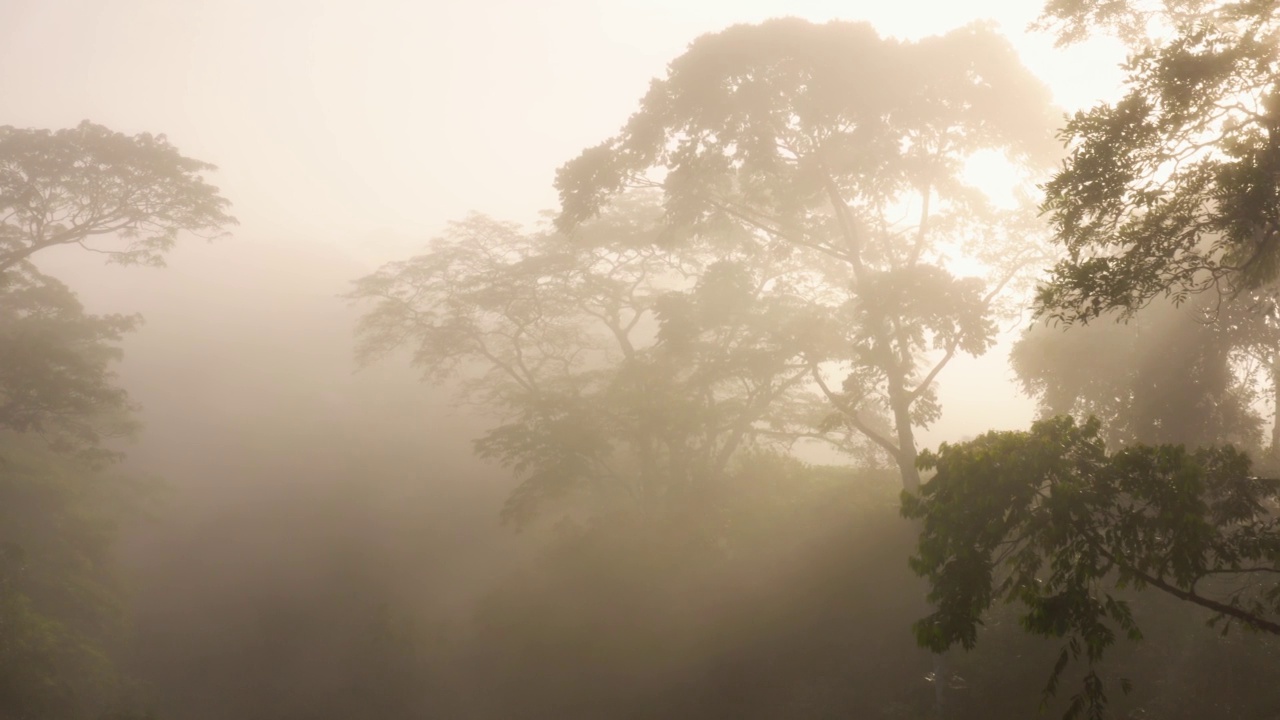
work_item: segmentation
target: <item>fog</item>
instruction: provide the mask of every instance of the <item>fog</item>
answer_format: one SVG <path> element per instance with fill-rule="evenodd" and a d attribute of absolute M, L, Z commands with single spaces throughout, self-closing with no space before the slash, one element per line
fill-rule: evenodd
<path fill-rule="evenodd" d="M 556 170 L 620 131 L 647 90 L 698 37 L 779 17 L 869 22 L 880 36 L 910 44 L 985 20 L 1043 86 L 1052 118 L 1120 97 L 1124 46 L 1105 36 L 1057 49 L 1048 33 L 1029 29 L 1040 3 L 602 0 L 440 2 L 84 0 L 13 0 L 0 4 L 0 125 L 59 130 L 87 120 L 124 134 L 161 133 L 185 156 L 218 166 L 205 174 L 239 222 L 211 241 L 183 232 L 160 268 L 111 264 L 76 243 L 39 252 L 30 262 L 70 287 L 89 314 L 139 314 L 145 322 L 122 338 L 113 382 L 126 390 L 142 429 L 110 445 L 124 456 L 109 472 L 130 479 L 129 509 L 112 515 L 111 586 L 123 619 L 105 647 L 118 676 L 108 691 L 68 689 L 55 708 L 12 717 L 301 720 L 349 718 L 1025 718 L 1036 712 L 1060 645 L 1021 633 L 1013 609 L 993 609 L 976 650 L 937 657 L 918 646 L 910 625 L 931 611 L 924 583 L 908 567 L 919 529 L 898 515 L 899 495 L 917 451 L 999 430 L 1023 430 L 1041 415 L 1125 412 L 1087 401 L 1087 378 L 1056 402 L 1034 379 L 1073 377 L 1055 346 L 1037 356 L 1029 298 L 1048 261 L 1010 281 L 987 348 L 949 353 L 937 385 L 938 416 L 916 426 L 910 457 L 878 447 L 871 433 L 893 438 L 892 412 L 866 435 L 831 431 L 808 369 L 778 381 L 778 403 L 795 401 L 752 440 L 689 440 L 690 456 L 725 458 L 694 492 L 633 508 L 588 483 L 510 511 L 533 475 L 503 444 L 483 458 L 485 433 L 544 416 L 520 403 L 479 351 L 431 360 L 442 334 L 415 334 L 398 315 L 371 327 L 360 320 L 436 291 L 405 273 L 372 291 L 356 283 L 401 260 L 476 247 L 481 233 L 442 243 L 471 212 L 516 225 L 531 249 L 499 249 L 516 257 L 465 275 L 470 256 L 440 275 L 461 288 L 514 294 L 475 337 L 507 337 L 521 291 L 546 286 L 546 276 L 512 290 L 492 279 L 523 261 L 568 262 L 548 248 L 548 216 L 563 210 Z M 1113 650 L 1112 674 L 1136 680 L 1114 717 L 1276 717 L 1280 704 L 1272 686 L 1280 645 L 1256 635 L 1197 633 L 1204 614 L 1166 598 L 1143 600 L 1145 641 Z M 787 308 L 788 287 L 837 286 L 835 271 L 692 240 L 677 263 L 634 276 L 649 310 L 667 293 L 687 293 L 692 316 L 715 303 L 717 259 L 741 260 L 759 297 Z M 530 383 L 596 382 L 594 373 L 617 357 L 665 353 L 677 310 L 654 311 L 617 349 L 605 326 L 584 328 L 582 314 L 552 318 L 529 357 L 568 369 L 530 372 Z M 1115 442 L 1231 441 L 1260 452 L 1271 435 L 1270 398 L 1223 380 L 1242 417 L 1165 437 L 1177 408 Z M 1016 174 L 1012 151 L 976 156 L 960 176 L 998 204 L 1044 180 Z M 938 268 L 997 275 L 1009 254 L 985 240 L 938 249 Z M 647 205 L 607 226 L 582 224 L 587 241 L 624 227 L 622 246 L 599 242 L 616 259 L 670 240 L 627 244 L 658 211 Z M 1154 313 L 1130 327 L 1160 348 L 1200 326 Z M 1127 363 L 1142 354 L 1114 331 L 1081 351 Z M 638 476 L 689 471 L 668 449 L 653 472 L 631 436 Z M 710 390 L 712 408 L 745 427 L 759 420 Z M 584 404 L 606 403 L 625 382 L 602 382 Z M 1062 146 L 1040 131 L 1019 158 Z M 746 319 L 726 330 L 747 347 L 756 328 Z M 637 427 L 668 410 L 636 401 Z M 840 389 L 837 360 L 811 372 Z M 633 396 L 661 404 L 647 375 Z M 26 696 L 11 687 L 0 662 L 0 698 Z M 613 275 L 589 265 L 581 287 Z M 1065 691 L 1044 711 L 1057 717 L 1071 699 Z M 1151 398 L 1190 380 L 1162 378 Z M 940 339 L 920 356 L 936 363 L 944 346 Z M 1018 373 L 1009 353 L 1025 337 Z M 1213 690 L 1246 700 L 1211 702 Z M 478 290 L 457 306 L 487 302 Z M 921 213 L 905 199 L 894 213 Z"/>

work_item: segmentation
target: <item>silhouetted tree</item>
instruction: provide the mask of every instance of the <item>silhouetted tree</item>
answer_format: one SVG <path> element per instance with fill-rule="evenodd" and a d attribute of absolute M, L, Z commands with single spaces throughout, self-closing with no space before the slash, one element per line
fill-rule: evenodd
<path fill-rule="evenodd" d="M 1048 320 L 1084 324 L 1113 312 L 1129 318 L 1160 295 L 1176 306 L 1209 289 L 1222 293 L 1195 306 L 1217 325 L 1186 333 L 1175 347 L 1128 348 L 1127 363 L 1086 377 L 1063 369 L 1068 357 L 1052 357 L 1055 345 L 1081 357 L 1103 339 L 1105 349 L 1125 348 L 1102 333 L 1051 337 L 1041 332 L 1016 355 L 1026 381 L 1054 412 L 1099 412 L 1118 424 L 1113 433 L 1121 441 L 1150 437 L 1179 442 L 1248 438 L 1248 389 L 1234 373 L 1229 354 L 1241 351 L 1274 363 L 1276 240 L 1280 227 L 1280 99 L 1275 2 L 1171 2 L 1050 0 L 1041 21 L 1068 43 L 1097 32 L 1116 32 L 1131 47 L 1125 97 L 1075 114 L 1059 136 L 1067 143 L 1068 160 L 1045 188 L 1044 211 L 1065 254 L 1037 294 L 1037 312 Z M 914 567 L 932 581 L 938 612 L 918 625 L 920 641 L 933 648 L 976 642 L 976 621 L 997 594 L 1029 606 L 1022 624 L 1031 632 L 1070 639 L 1048 687 L 1051 693 L 1071 656 L 1098 661 L 1118 631 L 1138 635 L 1129 607 L 1103 590 L 1108 581 L 1159 590 L 1253 627 L 1274 632 L 1278 586 L 1244 581 L 1245 591 L 1216 600 L 1206 596 L 1218 575 L 1259 581 L 1277 574 L 1276 484 L 1252 476 L 1248 458 L 1231 447 L 1192 451 L 1176 445 L 1132 446 L 1107 454 L 1096 421 L 1080 426 L 1062 418 L 1038 423 L 1027 433 L 995 433 L 921 457 L 923 467 L 938 471 L 919 495 L 904 494 L 904 512 L 926 523 Z M 1067 713 L 1102 717 L 1106 698 L 1100 676 L 1091 668 Z M 1079 368 L 1090 373 L 1106 360 L 1096 355 Z"/>
<path fill-rule="evenodd" d="M 912 568 L 930 580 L 935 612 L 915 624 L 917 638 L 936 652 L 957 644 L 973 648 L 982 618 L 996 600 L 1024 605 L 1021 626 L 1032 634 L 1067 639 L 1044 693 L 1051 697 L 1069 661 L 1083 657 L 1091 665 L 1082 690 L 1069 705 L 1065 716 L 1103 717 L 1107 699 L 1103 681 L 1094 667 L 1121 632 L 1134 640 L 1142 635 L 1129 604 L 1111 588 L 1151 588 L 1213 612 L 1215 619 L 1280 636 L 1280 521 L 1276 513 L 1280 482 L 1253 477 L 1248 457 L 1230 447 L 1190 451 L 1181 445 L 1135 446 L 1108 453 L 1096 419 L 1079 427 L 1069 417 L 1037 422 L 1029 432 L 995 432 L 921 456 L 921 467 L 938 471 L 917 494 L 903 493 L 903 514 L 925 522 Z"/>
<path fill-rule="evenodd" d="M 830 299 L 841 352 L 825 358 L 797 351 L 831 404 L 830 424 L 863 434 L 893 458 L 908 489 L 918 487 L 915 429 L 938 418 L 935 379 L 957 353 L 981 354 L 994 342 L 993 304 L 1019 272 L 1040 257 L 1032 225 L 1018 211 L 999 211 L 965 179 L 964 163 L 978 153 L 999 153 L 1030 176 L 1052 157 L 1048 93 L 1020 64 L 1012 48 L 987 27 L 973 26 L 914 43 L 880 39 L 869 25 L 841 22 L 819 25 L 787 18 L 699 37 L 652 87 L 620 134 L 564 165 L 556 179 L 562 202 L 557 226 L 570 232 L 598 213 L 625 187 L 661 187 L 671 243 L 732 227 L 760 255 L 779 255 L 805 268 Z M 946 259 L 958 254 L 989 271 L 984 279 L 957 277 Z"/>
<path fill-rule="evenodd" d="M 144 133 L 130 137 L 86 121 L 75 128 L 54 131 L 0 126 L 0 274 L 52 247 L 72 245 L 105 255 L 108 261 L 123 264 L 162 265 L 164 256 L 182 232 L 214 237 L 236 221 L 227 213 L 229 203 L 201 175 L 215 169 L 212 165 L 183 156 L 163 137 Z"/>
<path fill-rule="evenodd" d="M 126 136 L 87 122 L 75 128 L 53 132 L 0 127 L 0 549 L 0 716 L 31 719 L 92 717 L 107 708 L 121 680 L 111 660 L 121 625 L 112 551 L 115 527 L 137 484 L 105 473 L 106 465 L 120 456 L 109 442 L 128 434 L 135 426 L 126 392 L 117 385 L 111 366 L 120 354 L 116 343 L 138 320 L 130 316 L 88 316 L 70 288 L 38 271 L 35 255 L 59 246 L 75 246 L 106 255 L 110 262 L 159 265 L 182 231 L 211 236 L 235 221 L 226 213 L 227 201 L 199 175 L 213 166 L 181 156 L 162 136 Z"/>
<path fill-rule="evenodd" d="M 361 352 L 366 360 L 408 344 L 415 363 L 430 380 L 461 377 L 463 398 L 496 415 L 499 423 L 475 444 L 479 454 L 514 469 L 524 479 L 506 505 L 505 518 L 525 522 L 550 499 L 590 497 L 592 510 L 612 511 L 624 506 L 655 513 L 678 507 L 699 484 L 715 481 L 732 467 L 740 450 L 756 445 L 783 445 L 811 433 L 821 420 L 822 402 L 798 349 L 827 354 L 830 309 L 812 300 L 784 258 L 740 252 L 730 234 L 716 236 L 700 246 L 666 247 L 656 228 L 657 207 L 641 198 L 583 227 L 588 241 L 572 241 L 556 232 L 528 232 L 478 216 L 456 224 L 423 255 L 390 265 L 357 282 L 351 297 L 373 305 L 360 324 Z M 844 446 L 857 451 L 856 438 Z"/>

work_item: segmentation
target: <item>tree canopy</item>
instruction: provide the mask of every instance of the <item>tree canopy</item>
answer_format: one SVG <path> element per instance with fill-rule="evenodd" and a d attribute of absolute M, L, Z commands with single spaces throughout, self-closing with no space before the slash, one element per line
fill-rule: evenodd
<path fill-rule="evenodd" d="M 38 254 L 71 245 L 121 264 L 159 265 L 183 231 L 210 238 L 234 223 L 226 200 L 201 177 L 214 166 L 183 156 L 161 136 L 120 134 L 86 121 L 73 129 L 54 131 L 0 127 L 0 715 L 10 718 L 95 718 L 118 699 L 125 679 L 114 661 L 124 622 L 111 544 L 140 484 L 107 471 L 111 462 L 122 458 L 118 442 L 137 428 L 134 407 L 113 373 L 123 335 L 136 327 L 139 317 L 122 315 L 95 316 L 86 312 L 73 289 L 37 269 Z"/>
<path fill-rule="evenodd" d="M 1060 133 L 1070 152 L 1063 168 L 1045 187 L 1044 209 L 1066 254 L 1038 295 L 1041 312 L 1068 322 L 1093 319 L 1113 309 L 1133 311 L 1161 293 L 1180 301 L 1192 293 L 1217 288 L 1234 294 L 1264 288 L 1276 278 L 1280 257 L 1276 251 L 1280 220 L 1280 100 L 1276 3 L 1271 0 L 1238 3 L 1206 2 L 1151 4 L 1070 1 L 1049 3 L 1047 17 L 1061 19 L 1068 40 L 1099 24 L 1118 28 L 1137 46 L 1127 63 L 1126 93 L 1122 99 L 1076 113 Z M 1165 27 L 1168 37 L 1145 35 L 1150 24 Z"/>
<path fill-rule="evenodd" d="M 661 244 L 656 220 L 661 210 L 641 195 L 614 206 L 572 241 L 554 231 L 530 232 L 477 215 L 454 225 L 421 256 L 388 265 L 356 283 L 351 298 L 372 304 L 359 327 L 361 353 L 367 360 L 406 345 L 427 379 L 460 378 L 464 399 L 495 415 L 499 423 L 477 442 L 477 452 L 516 470 L 525 479 L 506 507 L 508 519 L 527 520 L 548 501 L 586 492 L 602 507 L 636 503 L 651 510 L 677 503 L 699 484 L 712 482 L 732 467 L 737 452 L 754 445 L 782 446 L 812 432 L 821 419 L 822 401 L 809 381 L 811 368 L 795 355 L 802 347 L 812 353 L 828 353 L 826 312 L 786 275 L 784 259 L 735 253 L 730 238 L 716 237 L 717 250 L 671 252 Z"/>
<path fill-rule="evenodd" d="M 1082 690 L 1068 707 L 1068 718 L 1086 710 L 1101 719 L 1107 698 L 1102 678 L 1093 667 L 1121 633 L 1134 640 L 1142 637 L 1138 621 L 1120 590 L 1151 588 L 1213 612 L 1212 622 L 1238 623 L 1254 630 L 1280 635 L 1280 520 L 1277 515 L 1280 481 L 1253 476 L 1249 457 L 1229 446 L 1191 450 L 1179 445 L 1134 445 L 1112 452 L 1107 451 L 1096 419 L 1079 426 L 1067 416 L 1035 423 L 1029 432 L 996 432 L 920 455 L 922 467 L 937 471 L 918 494 L 903 493 L 903 514 L 925 523 L 911 567 L 929 580 L 935 611 L 914 625 L 920 643 L 938 652 L 957 644 L 972 648 L 984 615 L 996 600 L 1025 607 L 1020 623 L 1030 633 L 1067 640 L 1045 692 L 1052 696 L 1069 661 L 1083 657 L 1091 665 Z"/>
<path fill-rule="evenodd" d="M 981 354 L 993 343 L 993 301 L 1040 252 L 1025 214 L 996 207 L 965 178 L 965 163 L 979 152 L 996 153 L 1031 177 L 1053 157 L 1048 91 L 1022 67 L 1010 45 L 986 26 L 973 26 L 913 43 L 880 38 L 867 24 L 833 22 L 822 25 L 789 19 L 735 27 L 697 39 L 652 86 L 620 133 L 563 166 L 556 179 L 562 202 L 556 223 L 570 233 L 628 188 L 661 188 L 668 242 L 679 242 L 727 227 L 750 242 L 756 253 L 783 255 L 807 270 L 833 298 L 843 321 L 836 326 L 844 351 L 811 372 L 835 411 L 832 422 L 863 433 L 893 458 L 908 488 L 918 485 L 914 428 L 937 418 L 935 378 L 957 353 Z M 989 270 L 984 278 L 956 277 L 946 262 L 957 254 Z M 870 419 L 883 416 L 889 433 L 876 432 Z"/>
<path fill-rule="evenodd" d="M 9 270 L 39 252 L 56 246 L 75 245 L 104 255 L 111 263 L 160 265 L 182 232 L 213 237 L 235 222 L 228 213 L 229 203 L 214 187 L 206 183 L 202 174 L 216 169 L 213 165 L 183 156 L 162 136 L 143 133 L 131 137 L 86 121 L 75 128 L 54 131 L 0 126 L 0 272 Z"/>

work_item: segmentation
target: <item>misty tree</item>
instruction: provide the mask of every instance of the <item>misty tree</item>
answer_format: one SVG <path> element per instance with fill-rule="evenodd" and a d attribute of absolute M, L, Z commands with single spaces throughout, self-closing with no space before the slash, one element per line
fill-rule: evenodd
<path fill-rule="evenodd" d="M 212 165 L 183 156 L 163 136 L 146 133 L 129 136 L 86 121 L 76 127 L 54 131 L 0 126 L 0 273 L 8 271 L 41 251 L 60 246 L 76 246 L 105 256 L 109 263 L 163 265 L 163 258 L 183 232 L 213 238 L 235 222 L 228 212 L 228 202 L 201 175 L 216 169 Z"/>
<path fill-rule="evenodd" d="M 136 481 L 108 472 L 109 463 L 121 457 L 114 443 L 136 427 L 127 394 L 113 375 L 122 336 L 138 324 L 135 316 L 88 314 L 70 287 L 38 271 L 37 255 L 59 247 L 76 247 L 120 264 L 163 265 L 163 257 L 183 232 L 211 238 L 235 222 L 227 213 L 228 203 L 201 176 L 213 166 L 183 156 L 160 135 L 127 136 L 87 122 L 75 128 L 55 131 L 0 127 L 0 715 L 33 719 L 95 717 L 112 702 L 124 679 L 111 660 L 124 623 L 111 549 L 116 527 L 139 487 Z"/>
<path fill-rule="evenodd" d="M 135 427 L 127 394 L 115 381 L 112 365 L 121 356 L 117 343 L 138 324 L 136 317 L 118 315 L 98 316 L 87 314 L 72 291 L 59 281 L 24 266 L 6 271 L 0 293 L 0 410 L 0 427 L 10 432 L 36 435 L 58 452 L 70 452 L 97 465 L 115 455 L 103 445 L 106 441 L 127 436 Z"/>
<path fill-rule="evenodd" d="M 182 155 L 161 135 L 125 135 L 86 121 L 74 128 L 55 131 L 0 126 L 0 338 L 7 340 L 0 347 L 0 429 L 43 435 L 56 449 L 103 453 L 100 440 L 118 435 L 129 426 L 127 397 L 115 383 L 109 365 L 119 354 L 113 345 L 139 322 L 135 317 L 86 315 L 71 289 L 40 272 L 35 263 L 38 253 L 65 246 L 103 255 L 109 263 L 159 266 L 182 232 L 212 239 L 236 222 L 228 213 L 229 202 L 202 178 L 214 166 Z"/>
<path fill-rule="evenodd" d="M 137 479 L 106 471 L 90 472 L 79 459 L 51 452 L 37 436 L 0 434 L 0 709 L 6 717 L 42 719 L 97 718 L 104 709 L 113 705 L 129 687 L 128 676 L 116 662 L 127 635 L 126 593 L 113 549 L 119 523 L 136 515 L 149 487 Z"/>
<path fill-rule="evenodd" d="M 880 38 L 869 25 L 841 22 L 819 25 L 787 19 L 740 26 L 698 38 L 651 88 L 619 135 L 587 150 L 560 170 L 557 181 L 562 203 L 557 226 L 571 233 L 627 188 L 662 188 L 669 242 L 682 243 L 728 228 L 749 240 L 753 254 L 782 257 L 804 269 L 831 300 L 836 355 L 824 357 L 794 345 L 794 361 L 808 365 L 811 379 L 829 401 L 829 417 L 821 428 L 861 433 L 892 458 L 909 490 L 919 486 L 915 430 L 939 417 L 935 380 L 957 353 L 982 354 L 994 342 L 996 301 L 1019 273 L 1042 258 L 1034 223 L 1023 210 L 1002 210 L 978 190 L 964 171 L 974 156 L 999 156 L 1030 178 L 1052 157 L 1048 91 L 1021 66 L 1012 48 L 989 28 L 976 25 L 913 43 Z M 963 259 L 978 277 L 961 277 L 955 261 Z"/>
<path fill-rule="evenodd" d="M 1212 302 L 1213 298 L 1196 298 L 1178 307 L 1166 300 L 1156 300 L 1125 322 L 1101 322 L 1064 329 L 1043 321 L 1028 328 L 1013 349 L 1009 359 L 1025 392 L 1038 400 L 1040 415 L 1045 418 L 1068 415 L 1081 420 L 1093 416 L 1102 421 L 1105 439 L 1112 448 L 1138 443 L 1198 446 L 1228 443 L 1252 451 L 1262 449 L 1262 420 L 1256 407 L 1270 385 L 1270 349 L 1276 347 L 1274 330 L 1256 313 L 1236 305 Z"/>
<path fill-rule="evenodd" d="M 496 417 L 496 425 L 475 444 L 479 454 L 513 469 L 523 480 L 503 510 L 508 521 L 525 522 L 551 499 L 588 496 L 596 509 L 637 506 L 653 512 L 677 506 L 700 484 L 711 483 L 732 470 L 740 450 L 764 446 L 780 448 L 810 433 L 824 409 L 805 362 L 796 358 L 797 346 L 815 353 L 832 353 L 828 308 L 814 302 L 803 277 L 790 275 L 786 258 L 743 252 L 729 228 L 694 245 L 673 246 L 659 230 L 660 210 L 647 194 L 625 198 L 571 240 L 552 230 L 531 232 L 478 215 L 454 224 L 420 256 L 390 264 L 356 282 L 351 298 L 371 305 L 358 327 L 360 355 L 367 361 L 406 345 L 427 380 L 459 379 L 463 400 Z M 859 439 L 847 437 L 846 449 L 857 452 Z"/>

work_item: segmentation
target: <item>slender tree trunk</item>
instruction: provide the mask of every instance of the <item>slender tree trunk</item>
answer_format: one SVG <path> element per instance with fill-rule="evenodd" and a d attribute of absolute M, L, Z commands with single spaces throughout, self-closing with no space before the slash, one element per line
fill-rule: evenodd
<path fill-rule="evenodd" d="M 891 374 L 888 388 L 889 400 L 893 416 L 899 451 L 897 455 L 897 462 L 904 489 L 910 492 L 917 492 L 921 483 L 919 472 L 916 466 L 917 452 L 911 415 L 911 401 L 902 378 Z"/>
<path fill-rule="evenodd" d="M 917 454 L 915 446 L 913 428 L 909 424 L 903 424 L 900 417 L 910 413 L 900 413 L 895 409 L 895 422 L 898 426 L 897 432 L 900 452 L 897 461 L 904 489 L 910 492 L 917 492 L 921 484 L 920 474 L 916 466 Z"/>
<path fill-rule="evenodd" d="M 921 484 L 920 474 L 916 464 L 918 454 L 911 415 L 912 399 L 909 395 L 903 374 L 890 372 L 888 392 L 893 416 L 899 451 L 897 458 L 903 489 L 913 493 L 918 492 Z M 945 654 L 933 654 L 932 665 L 934 700 L 933 713 L 936 720 L 943 720 L 947 717 L 946 692 L 950 674 L 949 664 Z"/>

